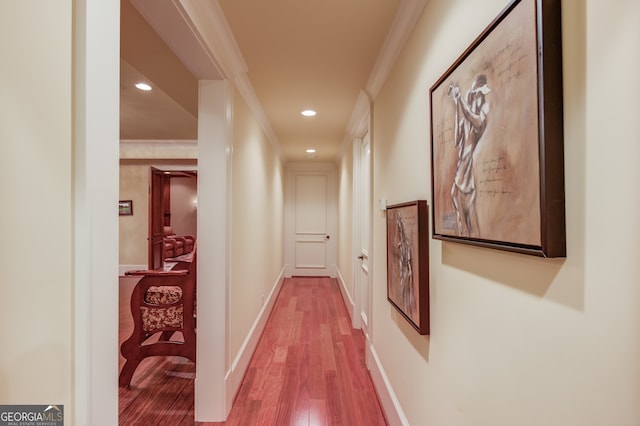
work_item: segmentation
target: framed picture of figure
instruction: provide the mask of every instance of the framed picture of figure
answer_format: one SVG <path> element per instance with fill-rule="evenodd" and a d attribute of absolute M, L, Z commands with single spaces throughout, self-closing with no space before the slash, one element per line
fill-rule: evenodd
<path fill-rule="evenodd" d="M 387 219 L 387 299 L 404 318 L 421 334 L 429 334 L 429 300 L 428 207 L 426 201 L 420 200 L 387 207 L 386 213 Z"/>
<path fill-rule="evenodd" d="M 473 42 L 430 89 L 432 216 L 433 238 L 547 257 L 566 257 L 564 178 L 561 22 L 560 0 L 513 0 Z"/>

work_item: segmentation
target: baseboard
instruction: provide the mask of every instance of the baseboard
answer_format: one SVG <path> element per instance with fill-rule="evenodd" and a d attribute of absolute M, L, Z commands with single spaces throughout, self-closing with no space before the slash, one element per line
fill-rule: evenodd
<path fill-rule="evenodd" d="M 338 283 L 339 288 L 342 295 L 343 300 L 347 309 L 352 324 L 354 323 L 353 321 L 355 313 L 355 304 L 348 291 L 345 284 L 343 277 L 339 268 L 336 268 L 336 272 Z"/>
<path fill-rule="evenodd" d="M 368 362 L 370 370 L 370 374 L 377 393 L 383 410 L 390 426 L 400 426 L 410 425 L 407 420 L 385 372 L 374 348 L 367 341 L 367 358 L 372 362 Z M 355 304 L 346 287 L 341 271 L 337 267 L 337 273 L 338 285 L 352 322 L 357 314 L 355 311 Z"/>
<path fill-rule="evenodd" d="M 126 265 L 120 264 L 119 267 L 119 276 L 124 276 L 126 271 L 135 270 L 143 270 L 148 269 L 148 265 Z"/>
<path fill-rule="evenodd" d="M 270 314 L 273 308 L 284 279 L 284 267 L 280 273 L 274 285 L 243 343 L 228 372 L 225 378 L 227 408 L 228 413 L 239 389 L 245 374 L 263 331 Z"/>
<path fill-rule="evenodd" d="M 403 411 L 379 359 L 373 345 L 368 345 L 369 356 L 372 361 L 370 364 L 370 374 L 381 404 L 383 410 L 387 419 L 389 426 L 408 426 L 409 423 Z"/>

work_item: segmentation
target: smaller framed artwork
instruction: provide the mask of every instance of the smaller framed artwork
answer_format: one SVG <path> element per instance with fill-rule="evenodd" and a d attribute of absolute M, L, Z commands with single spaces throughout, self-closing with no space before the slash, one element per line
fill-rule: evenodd
<path fill-rule="evenodd" d="M 124 216 L 133 215 L 133 205 L 132 200 L 123 200 L 119 201 L 119 214 L 120 216 Z"/>
<path fill-rule="evenodd" d="M 430 333 L 429 290 L 429 262 L 428 245 L 429 241 L 428 226 L 428 207 L 426 201 L 420 200 L 411 202 L 389 206 L 386 211 L 387 221 L 387 299 L 395 308 L 422 336 Z"/>

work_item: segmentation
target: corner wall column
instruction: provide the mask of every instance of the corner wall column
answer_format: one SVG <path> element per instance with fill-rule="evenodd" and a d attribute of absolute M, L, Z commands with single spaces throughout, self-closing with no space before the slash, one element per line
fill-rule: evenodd
<path fill-rule="evenodd" d="M 198 136 L 198 213 L 197 218 L 198 240 L 197 290 L 198 306 L 197 355 L 195 389 L 195 420 L 201 422 L 225 421 L 230 405 L 226 399 L 234 397 L 225 393 L 225 379 L 228 363 L 228 336 L 229 260 L 230 246 L 228 233 L 230 186 L 232 87 L 224 80 L 206 80 L 199 83 Z"/>
<path fill-rule="evenodd" d="M 119 28 L 120 2 L 100 2 L 78 0 L 73 2 L 74 101 L 73 146 L 74 250 L 74 280 L 73 286 L 74 320 L 74 375 L 73 379 L 74 403 L 69 419 L 69 424 L 100 426 L 118 424 L 118 395 L 117 391 L 118 363 L 118 222 L 119 112 Z"/>

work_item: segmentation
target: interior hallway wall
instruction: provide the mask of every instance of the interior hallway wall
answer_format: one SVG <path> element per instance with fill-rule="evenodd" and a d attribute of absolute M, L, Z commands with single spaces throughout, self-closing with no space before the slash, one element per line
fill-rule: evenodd
<path fill-rule="evenodd" d="M 264 302 L 277 282 L 284 264 L 283 251 L 284 243 L 283 212 L 283 167 L 277 153 L 252 115 L 241 95 L 236 91 L 234 95 L 233 126 L 232 183 L 232 222 L 230 310 L 231 331 L 230 338 L 230 348 L 231 360 L 235 359 L 259 314 Z"/>
<path fill-rule="evenodd" d="M 343 281 L 345 289 L 353 302 L 355 294 L 353 275 L 353 217 L 353 157 L 353 151 L 350 144 L 341 158 L 338 170 L 338 270 L 340 279 Z"/>
<path fill-rule="evenodd" d="M 3 343 L 0 358 L 0 403 L 5 404 L 64 404 L 66 417 L 72 424 L 73 412 L 73 294 L 74 290 L 73 239 L 73 191 L 72 160 L 73 156 L 72 29 L 72 2 L 2 2 L 0 16 L 0 51 L 2 59 L 0 76 L 0 190 L 2 201 L 0 226 L 5 244 L 1 262 L 3 274 L 0 286 L 4 303 L 0 313 L 0 320 L 5 326 L 0 336 Z"/>
<path fill-rule="evenodd" d="M 48 2 L 5 1 L 0 6 L 0 50 L 3 60 L 0 82 L 1 193 L 7 201 L 2 208 L 2 234 L 13 241 L 11 250 L 4 251 L 2 289 L 6 303 L 0 316 L 4 324 L 13 324 L 2 333 L 3 346 L 0 361 L 0 399 L 3 404 L 64 404 L 65 424 L 112 424 L 117 418 L 117 354 L 104 349 L 117 345 L 117 330 L 109 328 L 117 314 L 117 295 L 111 286 L 117 283 L 116 223 L 117 207 L 117 76 L 117 67 L 112 67 L 117 57 L 117 4 L 60 1 Z M 93 25 L 98 14 L 103 21 L 99 26 Z M 106 75 L 97 72 L 97 62 Z M 98 62 L 93 53 L 102 55 Z"/>
<path fill-rule="evenodd" d="M 173 231 L 178 235 L 186 235 L 197 236 L 197 178 L 193 177 L 172 177 L 170 185 L 171 223 Z"/>
<path fill-rule="evenodd" d="M 133 206 L 133 216 L 119 216 L 119 265 L 148 265 L 149 209 L 149 165 L 124 165 L 120 164 L 120 200 L 132 200 Z"/>
<path fill-rule="evenodd" d="M 144 265 L 148 265 L 149 201 L 150 167 L 154 167 L 162 170 L 194 170 L 197 166 L 197 141 L 183 140 L 120 140 L 119 194 L 119 200 L 133 200 L 133 216 L 119 216 L 119 262 L 121 266 L 138 268 Z M 185 230 L 196 229 L 196 223 L 188 225 Z M 192 201 L 188 199 L 189 205 L 193 205 Z"/>
<path fill-rule="evenodd" d="M 636 45 L 640 37 L 640 3 L 632 1 L 562 1 L 563 19 L 567 259 L 545 259 L 430 239 L 431 336 L 419 336 L 386 301 L 386 226 L 384 213 L 374 212 L 373 347 L 410 425 L 455 426 L 538 425 L 601 425 L 632 426 L 640 424 L 640 301 L 639 271 L 640 226 L 634 215 L 640 208 L 640 194 L 634 184 L 640 180 L 636 93 L 640 93 L 640 51 Z M 431 203 L 430 182 L 429 88 L 506 5 L 506 0 L 430 0 L 374 105 L 373 161 L 374 171 L 373 201 L 384 198 L 391 204 L 424 198 Z"/>

